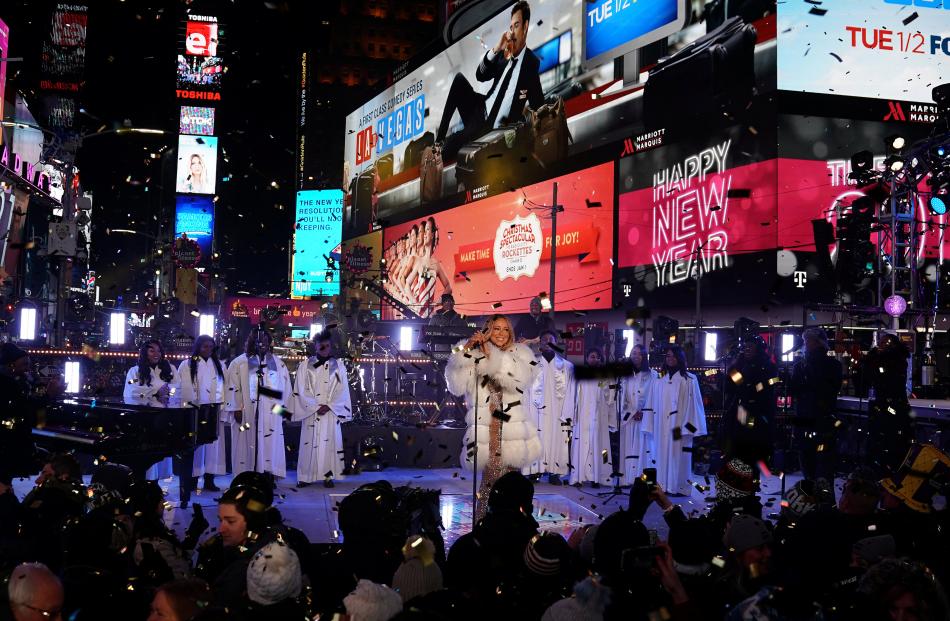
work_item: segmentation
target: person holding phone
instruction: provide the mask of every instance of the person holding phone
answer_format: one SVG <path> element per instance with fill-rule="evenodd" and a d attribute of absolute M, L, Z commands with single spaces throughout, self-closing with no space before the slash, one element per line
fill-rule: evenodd
<path fill-rule="evenodd" d="M 462 463 L 465 468 L 483 472 L 475 512 L 476 521 L 486 513 L 488 494 L 495 481 L 508 471 L 520 469 L 536 461 L 541 456 L 541 444 L 537 428 L 530 420 L 524 401 L 538 375 L 539 367 L 529 347 L 515 342 L 511 321 L 504 315 L 493 315 L 482 329 L 467 340 L 459 343 L 450 357 L 445 371 L 448 390 L 456 396 L 465 396 L 468 409 L 466 420 L 468 425 L 463 441 Z"/>

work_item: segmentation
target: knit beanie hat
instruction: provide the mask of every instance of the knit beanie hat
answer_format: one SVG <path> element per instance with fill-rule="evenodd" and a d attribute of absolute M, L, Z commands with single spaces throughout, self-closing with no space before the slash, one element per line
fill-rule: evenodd
<path fill-rule="evenodd" d="M 247 569 L 247 590 L 249 599 L 254 602 L 265 605 L 275 604 L 286 599 L 299 596 L 302 585 L 301 567 L 296 553 L 284 541 L 275 541 L 264 546 L 254 555 Z"/>
<path fill-rule="evenodd" d="M 793 519 L 798 519 L 816 509 L 821 502 L 819 487 L 816 482 L 809 479 L 802 479 L 796 483 L 796 485 L 787 491 L 782 506 L 782 513 Z"/>
<path fill-rule="evenodd" d="M 403 548 L 404 561 L 396 571 L 393 578 L 393 589 L 397 591 L 405 602 L 422 595 L 441 590 L 443 586 L 443 579 L 441 569 L 434 560 L 435 547 L 432 541 L 419 535 L 413 535 L 408 538 Z"/>
<path fill-rule="evenodd" d="M 403 601 L 398 593 L 386 586 L 377 584 L 365 579 L 361 579 L 353 592 L 346 596 L 343 601 L 347 613 L 353 621 L 389 621 L 403 610 Z"/>
<path fill-rule="evenodd" d="M 564 559 L 568 558 L 569 548 L 563 537 L 556 533 L 542 532 L 531 539 L 525 547 L 524 560 L 528 571 L 537 576 L 544 577 L 556 576 L 560 573 Z"/>
<path fill-rule="evenodd" d="M 753 475 L 752 467 L 739 459 L 733 458 L 720 469 L 716 476 L 716 486 L 717 500 L 735 500 L 753 495 L 755 491 L 755 481 Z"/>
<path fill-rule="evenodd" d="M 540 621 L 603 621 L 603 612 L 610 603 L 610 589 L 604 585 L 595 577 L 588 577 L 575 585 L 573 597 L 560 600 L 549 607 L 542 617 Z"/>
<path fill-rule="evenodd" d="M 723 538 L 723 543 L 729 551 L 739 553 L 772 542 L 772 533 L 761 519 L 747 514 L 737 514 L 732 519 Z"/>

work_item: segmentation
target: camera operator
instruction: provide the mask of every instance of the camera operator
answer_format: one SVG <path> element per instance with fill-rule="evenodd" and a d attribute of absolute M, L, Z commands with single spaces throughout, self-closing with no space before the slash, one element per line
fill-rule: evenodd
<path fill-rule="evenodd" d="M 842 382 L 842 365 L 834 358 L 828 356 L 829 347 L 825 331 L 816 327 L 803 331 L 805 355 L 795 361 L 788 389 L 795 399 L 796 411 L 795 427 L 801 453 L 803 477 L 817 482 L 822 489 L 833 489 L 836 462 L 835 413 L 837 398 Z"/>

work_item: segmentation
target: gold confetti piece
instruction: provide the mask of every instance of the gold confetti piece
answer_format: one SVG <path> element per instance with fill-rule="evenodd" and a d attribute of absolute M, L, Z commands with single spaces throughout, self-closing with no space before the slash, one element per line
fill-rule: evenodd
<path fill-rule="evenodd" d="M 763 383 L 760 382 L 756 384 L 755 388 L 756 392 L 760 392 L 765 389 Z"/>
<path fill-rule="evenodd" d="M 773 385 L 777 384 L 781 382 L 781 380 L 779 377 L 775 377 L 768 380 L 769 385 Z"/>
<path fill-rule="evenodd" d="M 741 373 L 737 370 L 730 371 L 730 379 L 737 385 L 742 383 L 743 377 Z"/>
<path fill-rule="evenodd" d="M 715 376 L 714 375 L 718 374 L 718 369 L 710 369 L 704 372 L 707 377 Z"/>

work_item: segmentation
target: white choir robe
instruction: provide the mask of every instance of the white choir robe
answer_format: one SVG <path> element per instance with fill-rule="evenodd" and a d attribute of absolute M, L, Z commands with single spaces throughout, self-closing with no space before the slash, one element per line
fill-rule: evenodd
<path fill-rule="evenodd" d="M 196 406 L 212 404 L 218 404 L 217 429 L 217 439 L 212 443 L 196 447 L 194 456 L 192 476 L 197 477 L 207 474 L 218 475 L 226 475 L 226 444 L 225 435 L 229 429 L 230 417 L 224 407 L 226 392 L 225 378 L 219 375 L 212 359 L 203 359 L 199 356 L 196 362 L 196 377 L 193 382 L 191 375 L 191 359 L 185 359 L 180 365 L 178 371 L 181 382 L 181 399 L 183 406 L 190 403 Z M 226 373 L 226 369 L 222 365 L 222 371 Z"/>
<path fill-rule="evenodd" d="M 616 391 L 609 387 L 612 383 L 607 380 L 582 380 L 576 382 L 576 405 L 571 447 L 571 469 L 569 482 L 573 484 L 583 482 L 610 483 L 613 470 L 610 457 L 609 427 L 611 423 L 611 417 L 616 417 Z M 605 464 L 603 454 L 607 450 L 607 459 Z"/>
<path fill-rule="evenodd" d="M 264 368 L 263 385 L 282 394 L 282 398 L 278 399 L 267 396 L 258 396 L 258 371 L 249 372 L 248 355 L 242 354 L 231 361 L 228 367 L 226 411 L 242 411 L 242 421 L 231 426 L 232 448 L 232 466 L 235 475 L 245 471 L 267 472 L 279 477 L 286 477 L 286 460 L 282 418 L 280 407 L 293 412 L 293 389 L 288 369 L 280 358 L 269 354 L 260 363 Z M 272 370 L 267 362 L 272 359 L 276 368 Z"/>
<path fill-rule="evenodd" d="M 160 370 L 157 366 L 151 369 L 151 383 L 146 385 L 140 385 L 137 365 L 128 370 L 123 395 L 124 402 L 128 404 L 143 405 L 153 407 L 167 407 L 157 397 L 157 393 L 166 383 L 160 376 Z M 171 456 L 153 465 L 147 471 L 146 480 L 160 480 L 173 476 L 173 466 Z M 180 388 L 180 378 L 175 367 L 171 365 L 172 377 L 171 381 L 167 382 L 170 388 L 169 395 L 169 401 L 176 401 L 178 397 L 177 393 Z"/>
<path fill-rule="evenodd" d="M 549 363 L 543 356 L 538 358 L 539 375 L 532 386 L 528 412 L 530 423 L 536 424 L 540 436 L 542 449 L 540 459 L 522 470 L 523 474 L 547 473 L 562 476 L 569 474 L 571 425 L 574 414 L 574 406 L 575 386 L 572 363 L 557 354 Z"/>
<path fill-rule="evenodd" d="M 695 375 L 689 373 L 685 379 L 678 371 L 671 376 L 660 377 L 654 381 L 652 392 L 653 414 L 652 428 L 655 445 L 655 457 L 658 483 L 669 493 L 689 495 L 691 490 L 687 481 L 691 476 L 693 436 L 705 435 L 707 431 L 705 413 L 698 381 Z M 676 429 L 681 433 L 678 440 L 673 437 Z"/>
<path fill-rule="evenodd" d="M 655 466 L 653 428 L 654 418 L 652 410 L 652 387 L 659 374 L 651 368 L 641 372 L 624 378 L 623 385 L 621 417 L 620 452 L 622 481 L 622 485 L 632 485 L 635 479 L 641 475 L 643 468 Z M 638 411 L 642 413 L 642 420 L 638 421 L 633 418 Z"/>
<path fill-rule="evenodd" d="M 317 358 L 313 357 L 298 366 L 295 379 L 295 390 L 296 400 L 293 421 L 302 421 L 297 468 L 297 482 L 312 482 L 329 478 L 341 478 L 345 465 L 343 457 L 343 447 L 341 423 L 352 420 L 350 390 L 345 367 L 338 359 L 330 358 L 323 364 L 316 368 Z M 329 412 L 319 416 L 316 411 L 323 405 L 329 406 Z"/>

